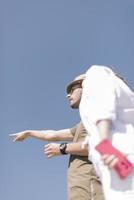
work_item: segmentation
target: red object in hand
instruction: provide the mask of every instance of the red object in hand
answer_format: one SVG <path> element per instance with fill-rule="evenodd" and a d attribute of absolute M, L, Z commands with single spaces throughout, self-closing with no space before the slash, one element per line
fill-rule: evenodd
<path fill-rule="evenodd" d="M 133 165 L 126 157 L 126 156 L 113 146 L 109 140 L 108 139 L 104 139 L 103 141 L 98 144 L 95 148 L 101 155 L 107 154 L 110 155 L 115 155 L 118 159 L 118 161 L 114 168 L 117 172 L 121 179 L 125 179 L 132 171 L 133 169 Z"/>

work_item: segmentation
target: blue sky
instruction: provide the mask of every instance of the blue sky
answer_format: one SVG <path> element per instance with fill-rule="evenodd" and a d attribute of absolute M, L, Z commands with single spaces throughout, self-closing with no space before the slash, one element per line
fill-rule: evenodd
<path fill-rule="evenodd" d="M 65 90 L 67 83 L 77 75 L 86 71 L 90 65 L 95 64 L 106 65 L 110 66 L 125 77 L 128 81 L 129 85 L 134 89 L 134 83 L 133 79 L 134 69 L 134 11 L 134 0 L 114 0 L 110 1 L 106 0 L 99 1 L 99 0 L 31 0 L 4 0 L 0 2 L 2 11 L 1 25 L 2 31 L 0 32 L 1 42 L 1 61 L 0 74 L 1 78 L 0 83 L 1 99 L 0 97 L 1 113 L 0 119 L 1 123 L 0 130 L 1 134 L 0 147 L 0 159 L 1 163 L 0 172 L 0 197 L 4 200 L 26 200 L 30 199 L 34 200 L 38 199 L 43 200 L 59 199 L 66 200 L 66 177 L 68 161 L 68 156 L 62 156 L 50 159 L 46 159 L 43 153 L 43 147 L 46 142 L 33 139 L 27 140 L 21 143 L 12 143 L 8 135 L 11 133 L 27 129 L 58 129 L 71 127 L 80 120 L 78 111 L 70 109 L 66 96 Z"/>

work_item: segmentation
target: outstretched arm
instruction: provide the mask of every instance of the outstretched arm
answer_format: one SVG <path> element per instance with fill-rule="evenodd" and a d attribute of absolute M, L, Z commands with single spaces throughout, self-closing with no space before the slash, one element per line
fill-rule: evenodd
<path fill-rule="evenodd" d="M 13 138 L 13 142 L 22 141 L 27 138 L 31 137 L 42 140 L 49 141 L 72 141 L 73 137 L 73 134 L 72 136 L 70 129 L 64 129 L 60 130 L 40 130 L 42 131 L 38 130 L 28 130 L 17 133 L 12 134 L 8 135 Z"/>
<path fill-rule="evenodd" d="M 82 143 L 80 142 L 76 142 L 78 143 L 69 143 L 67 144 L 66 153 L 69 154 L 75 155 L 86 156 L 88 155 L 88 150 L 85 146 L 84 150 L 81 146 L 82 146 Z M 60 155 L 62 155 L 60 151 L 60 144 L 54 143 L 50 143 L 44 146 L 44 154 L 49 158 Z"/>

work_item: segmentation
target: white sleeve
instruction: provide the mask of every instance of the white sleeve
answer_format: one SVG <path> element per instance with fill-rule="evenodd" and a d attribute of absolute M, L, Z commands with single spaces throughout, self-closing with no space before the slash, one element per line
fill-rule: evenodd
<path fill-rule="evenodd" d="M 116 94 L 114 84 L 114 80 L 115 76 L 111 69 L 110 69 L 106 67 L 97 66 L 93 66 L 88 70 L 86 74 L 86 78 L 84 83 L 83 94 L 85 97 L 85 103 L 87 112 L 89 115 L 88 117 L 95 123 L 99 120 L 107 119 L 114 120 L 115 120 L 116 116 Z"/>

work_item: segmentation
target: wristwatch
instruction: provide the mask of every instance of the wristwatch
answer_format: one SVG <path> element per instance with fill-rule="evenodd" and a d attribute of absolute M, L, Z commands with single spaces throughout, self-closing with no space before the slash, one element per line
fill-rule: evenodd
<path fill-rule="evenodd" d="M 66 152 L 67 144 L 68 143 L 61 143 L 59 147 L 61 154 L 68 154 Z"/>

